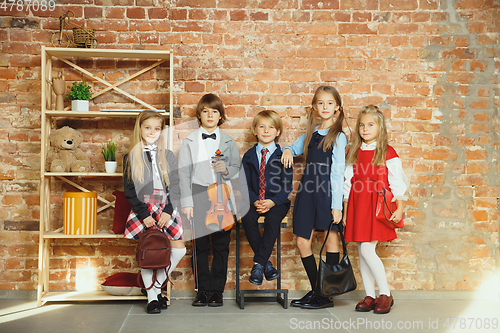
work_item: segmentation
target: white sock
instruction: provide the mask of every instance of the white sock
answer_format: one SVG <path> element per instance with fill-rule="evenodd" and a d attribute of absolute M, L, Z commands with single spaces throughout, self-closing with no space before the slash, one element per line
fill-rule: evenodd
<path fill-rule="evenodd" d="M 170 275 L 172 271 L 176 268 L 178 264 L 185 254 L 186 252 L 186 248 L 171 248 L 170 264 L 170 268 L 168 270 L 168 275 Z M 155 286 L 161 286 L 166 279 L 167 276 L 164 269 L 160 269 L 162 270 L 158 270 L 157 277 L 158 282 Z"/>
<path fill-rule="evenodd" d="M 153 269 L 141 269 L 141 276 L 145 286 L 147 288 L 152 284 L 153 273 Z M 147 290 L 148 302 L 149 303 L 154 300 L 158 300 L 157 295 L 159 294 L 159 290 L 154 287 L 148 290 Z"/>
<path fill-rule="evenodd" d="M 365 289 L 366 296 L 369 296 L 373 298 L 376 298 L 375 289 L 375 281 L 365 260 L 363 256 L 362 255 L 361 246 L 362 242 L 357 242 L 358 247 L 359 259 L 359 266 L 363 284 Z"/>
<path fill-rule="evenodd" d="M 375 280 L 379 288 L 380 295 L 385 295 L 390 296 L 390 291 L 388 286 L 386 274 L 384 266 L 382 262 L 376 253 L 375 249 L 378 241 L 373 241 L 369 242 L 363 242 L 359 244 L 359 253 L 360 257 L 362 256 L 372 276 Z M 361 270 L 361 264 L 360 267 Z"/>

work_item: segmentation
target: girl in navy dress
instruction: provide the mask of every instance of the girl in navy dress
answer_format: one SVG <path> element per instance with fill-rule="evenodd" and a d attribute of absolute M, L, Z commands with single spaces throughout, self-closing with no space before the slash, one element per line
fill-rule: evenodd
<path fill-rule="evenodd" d="M 333 218 L 332 236 L 328 240 L 326 247 L 327 251 L 326 260 L 328 264 L 337 264 L 339 260 L 339 241 L 337 232 L 342 226 L 342 186 L 344 177 L 346 137 L 342 130 L 342 125 L 344 114 L 340 96 L 336 89 L 330 86 L 320 86 L 316 91 L 312 100 L 312 107 L 309 114 L 309 121 L 306 133 L 296 140 L 294 144 L 283 149 L 282 162 L 286 168 L 293 163 L 293 157 L 303 153 L 306 157 L 306 163 L 294 204 L 293 219 L 293 232 L 297 237 L 297 246 L 312 289 L 302 299 L 291 301 L 291 306 L 313 309 L 333 307 L 333 299 L 322 297 L 314 293 L 317 276 L 317 265 L 312 250 L 312 239 L 314 231 L 323 231 L 327 229 Z M 319 126 L 314 126 L 315 111 L 322 121 Z"/>
<path fill-rule="evenodd" d="M 402 163 L 394 149 L 388 145 L 387 132 L 383 113 L 376 106 L 370 105 L 362 109 L 357 119 L 352 145 L 347 157 L 347 166 L 345 172 L 344 195 L 344 209 L 346 229 L 345 236 L 346 241 L 356 241 L 358 245 L 360 272 L 367 297 L 356 305 L 356 311 L 367 312 L 372 310 L 379 314 L 388 313 L 394 302 L 388 286 L 384 265 L 376 253 L 375 249 L 378 241 L 391 241 L 397 237 L 395 230 L 376 220 L 375 211 L 377 198 L 376 183 L 381 173 L 385 189 L 389 187 L 397 203 L 397 209 L 390 218 L 396 222 L 401 220 L 403 212 L 403 202 L 408 185 L 408 180 L 402 168 Z M 375 280 L 379 288 L 380 296 L 375 299 Z"/>
<path fill-rule="evenodd" d="M 177 172 L 177 164 L 173 152 L 167 149 L 165 145 L 166 141 L 164 136 L 165 120 L 162 115 L 154 111 L 148 110 L 140 113 L 137 117 L 131 142 L 131 151 L 123 158 L 124 182 L 124 190 L 125 196 L 132 205 L 132 209 L 127 220 L 124 237 L 130 239 L 139 239 L 141 233 L 147 228 L 163 230 L 170 240 L 171 246 L 170 266 L 167 273 L 163 270 L 158 270 L 157 281 L 147 292 L 148 299 L 147 313 L 151 314 L 158 313 L 167 308 L 167 297 L 162 297 L 160 287 L 177 265 L 186 252 L 183 240 L 183 233 L 181 221 L 177 209 L 180 199 L 179 178 Z M 153 269 L 141 269 L 141 276 L 146 288 L 153 284 Z"/>

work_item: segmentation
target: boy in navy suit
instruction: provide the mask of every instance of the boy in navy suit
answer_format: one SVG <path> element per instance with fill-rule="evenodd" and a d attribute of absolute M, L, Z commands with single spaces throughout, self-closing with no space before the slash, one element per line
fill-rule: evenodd
<path fill-rule="evenodd" d="M 281 221 L 286 215 L 290 207 L 289 195 L 292 189 L 292 167 L 286 168 L 281 164 L 281 148 L 276 143 L 281 135 L 283 128 L 281 118 L 275 111 L 265 110 L 256 115 L 252 124 L 252 133 L 256 136 L 258 143 L 248 150 L 243 156 L 242 165 L 246 177 L 240 177 L 241 181 L 246 179 L 250 209 L 247 214 L 241 218 L 247 238 L 254 253 L 254 263 L 249 280 L 252 284 L 261 285 L 264 277 L 269 281 L 278 278 L 279 274 L 269 260 L 280 229 Z M 261 236 L 258 224 L 259 216 L 265 216 L 264 232 Z"/>

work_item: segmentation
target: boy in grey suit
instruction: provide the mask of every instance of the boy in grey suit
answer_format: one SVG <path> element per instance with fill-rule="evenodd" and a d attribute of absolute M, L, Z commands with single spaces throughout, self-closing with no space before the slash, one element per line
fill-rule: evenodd
<path fill-rule="evenodd" d="M 206 94 L 199 101 L 196 108 L 196 113 L 200 128 L 186 137 L 182 143 L 179 154 L 179 176 L 182 211 L 188 219 L 193 219 L 194 245 L 192 262 L 197 294 L 192 306 L 223 306 L 223 293 L 227 277 L 230 236 L 231 230 L 223 230 L 215 231 L 208 229 L 205 225 L 205 216 L 211 205 L 208 197 L 207 190 L 210 185 L 216 182 L 217 173 L 221 174 L 223 182 L 231 186 L 230 180 L 239 172 L 240 162 L 239 152 L 234 139 L 221 131 L 218 126 L 226 121 L 225 110 L 221 99 L 213 94 Z M 226 159 L 213 163 L 211 159 L 218 149 Z M 212 246 L 213 258 L 211 269 L 209 268 L 208 257 Z"/>

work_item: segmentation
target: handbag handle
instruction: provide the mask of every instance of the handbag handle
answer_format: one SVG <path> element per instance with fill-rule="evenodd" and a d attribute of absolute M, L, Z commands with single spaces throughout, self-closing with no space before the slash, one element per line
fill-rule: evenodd
<path fill-rule="evenodd" d="M 343 256 L 346 256 L 347 254 L 347 249 L 345 240 L 342 229 L 344 228 L 342 227 L 340 227 L 338 233 L 340 234 L 342 243 L 343 251 Z M 322 255 L 322 254 L 329 236 L 331 229 L 334 223 L 334 221 L 332 220 L 328 228 L 327 236 L 326 236 L 323 244 L 320 251 L 320 260 Z M 343 221 L 339 222 L 342 223 L 342 222 Z"/>

